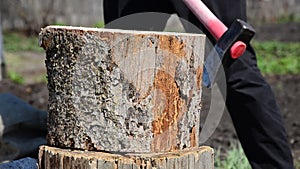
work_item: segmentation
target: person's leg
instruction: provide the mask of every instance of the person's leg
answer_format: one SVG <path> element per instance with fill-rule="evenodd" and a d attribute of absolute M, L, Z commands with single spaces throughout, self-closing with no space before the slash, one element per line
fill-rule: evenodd
<path fill-rule="evenodd" d="M 227 106 L 231 116 L 238 135 L 246 155 L 250 163 L 253 168 L 293 168 L 293 164 L 291 154 L 288 143 L 286 139 L 286 134 L 279 109 L 276 103 L 272 92 L 269 86 L 262 77 L 256 64 L 256 59 L 254 51 L 249 47 L 247 53 L 228 67 L 226 68 L 227 88 Z M 246 11 L 245 0 L 235 1 L 207 0 L 203 2 L 228 26 L 237 18 L 246 20 Z M 157 11 L 142 3 L 137 2 L 132 4 L 128 3 L 123 3 L 124 6 L 120 7 L 113 4 L 108 5 L 107 1 L 113 3 L 113 0 L 104 0 L 107 6 L 112 6 L 104 10 L 105 18 L 109 18 L 107 13 L 118 11 L 118 15 L 110 14 L 115 19 L 127 15 L 139 12 Z M 194 16 L 180 3 L 173 3 L 174 7 L 178 12 L 179 16 L 189 20 L 196 25 L 203 28 Z M 207 33 L 208 37 L 214 42 L 212 38 L 204 28 L 203 32 Z M 147 26 L 140 26 L 144 29 L 147 29 Z M 194 31 L 187 28 L 187 32 Z M 118 10 L 114 10 L 113 7 L 118 7 Z M 122 29 L 122 24 L 117 26 Z M 155 24 L 156 20 L 150 20 Z M 168 8 L 168 6 L 163 7 Z"/>
<path fill-rule="evenodd" d="M 255 53 L 250 46 L 244 55 L 225 68 L 225 71 L 227 83 L 227 91 L 226 104 L 230 114 L 239 138 L 245 153 L 252 167 L 256 169 L 270 169 L 268 168 L 287 169 L 293 168 L 293 161 L 284 126 L 280 111 L 278 107 L 271 89 L 262 76 L 258 68 Z M 245 0 L 204 0 L 204 2 L 228 28 L 236 18 L 246 20 L 246 4 Z M 190 21 L 202 29 L 203 27 L 191 12 L 188 16 L 189 21 Z M 216 43 L 204 28 L 203 32 L 207 33 L 212 42 Z M 187 16 L 186 12 L 178 15 Z"/>
<path fill-rule="evenodd" d="M 105 24 L 109 23 L 119 18 L 120 17 L 119 6 L 119 0 L 103 0 L 103 8 L 104 20 Z"/>
<path fill-rule="evenodd" d="M 106 28 L 115 28 L 133 30 L 141 30 L 158 31 L 162 31 L 165 27 L 166 23 L 169 18 L 171 13 L 175 13 L 169 1 L 154 0 L 148 1 L 150 0 L 104 0 L 104 19 L 105 17 Z"/>
<path fill-rule="evenodd" d="M 232 119 L 239 138 L 245 152 L 253 168 L 278 168 L 285 169 L 293 168 L 293 161 L 287 139 L 287 135 L 284 126 L 280 111 L 276 102 L 273 94 L 269 85 L 267 84 L 257 68 L 255 55 L 248 50 L 246 54 L 236 61 L 226 70 L 227 82 L 227 97 L 226 104 Z"/>

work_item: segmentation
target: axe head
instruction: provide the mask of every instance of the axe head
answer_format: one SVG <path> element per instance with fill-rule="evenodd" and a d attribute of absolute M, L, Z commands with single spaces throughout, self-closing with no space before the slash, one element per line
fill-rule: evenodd
<path fill-rule="evenodd" d="M 227 63 L 233 60 L 233 58 L 239 58 L 236 56 L 232 57 L 230 51 L 233 46 L 238 42 L 242 42 L 247 45 L 249 45 L 250 40 L 252 39 L 255 34 L 255 31 L 252 26 L 245 22 L 239 19 L 238 18 L 220 38 L 215 45 L 213 49 L 208 56 L 204 64 L 203 83 L 203 85 L 209 88 L 215 81 L 216 76 L 221 64 Z M 241 52 L 240 55 L 241 55 L 245 52 Z"/>

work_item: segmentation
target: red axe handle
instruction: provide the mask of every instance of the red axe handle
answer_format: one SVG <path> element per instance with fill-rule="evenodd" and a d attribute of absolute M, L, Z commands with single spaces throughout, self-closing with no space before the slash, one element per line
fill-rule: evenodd
<path fill-rule="evenodd" d="M 183 0 L 183 1 L 194 14 L 207 29 L 214 37 L 217 40 L 221 39 L 219 38 L 229 29 L 213 14 L 201 0 Z M 231 57 L 234 59 L 238 58 L 244 53 L 246 49 L 246 45 L 245 43 L 241 41 L 236 41 L 232 46 L 230 50 Z"/>

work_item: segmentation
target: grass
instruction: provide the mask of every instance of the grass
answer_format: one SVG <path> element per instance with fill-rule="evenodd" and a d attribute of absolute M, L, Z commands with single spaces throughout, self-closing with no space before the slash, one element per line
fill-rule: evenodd
<path fill-rule="evenodd" d="M 240 144 L 232 143 L 229 150 L 224 154 L 222 156 L 220 148 L 217 150 L 215 156 L 215 168 L 218 169 L 251 169 L 251 167 L 246 157 Z"/>
<path fill-rule="evenodd" d="M 295 169 L 300 169 L 300 160 L 296 160 L 294 161 Z"/>
<path fill-rule="evenodd" d="M 7 52 L 17 52 L 28 51 L 43 52 L 43 49 L 39 47 L 38 42 L 38 37 L 36 36 L 26 36 L 25 34 L 16 32 L 4 32 L 3 35 L 4 50 Z"/>
<path fill-rule="evenodd" d="M 287 43 L 271 41 L 264 42 L 260 42 L 254 41 L 252 44 L 256 52 L 258 61 L 258 66 L 261 70 L 263 74 L 267 75 L 274 74 L 284 75 L 285 74 L 299 74 L 300 72 L 300 42 Z"/>
<path fill-rule="evenodd" d="M 104 23 L 103 21 L 98 21 L 100 22 L 97 22 L 92 26 L 98 28 L 103 28 L 105 24 Z"/>
<path fill-rule="evenodd" d="M 51 25 L 62 26 L 67 26 L 67 24 L 61 22 L 57 22 Z"/>
<path fill-rule="evenodd" d="M 277 19 L 278 24 L 279 23 L 283 23 L 294 22 L 299 23 L 300 21 L 300 17 L 298 17 L 292 14 L 288 15 L 284 15 Z"/>
<path fill-rule="evenodd" d="M 20 85 L 24 84 L 25 81 L 24 77 L 20 74 L 14 71 L 10 71 L 7 73 L 7 77 L 12 81 L 17 84 L 22 84 Z"/>
<path fill-rule="evenodd" d="M 220 149 L 219 147 L 215 153 L 215 165 L 214 163 L 215 169 L 251 169 L 251 167 L 248 161 L 240 144 L 236 143 L 231 143 L 229 150 L 222 154 Z M 295 158 L 294 163 L 294 165 L 295 169 L 300 169 L 300 160 L 296 160 Z"/>
<path fill-rule="evenodd" d="M 43 68 L 44 66 L 42 61 L 44 53 L 43 49 L 39 47 L 38 42 L 38 36 L 27 36 L 21 32 L 3 32 L 4 51 L 4 55 L 6 64 L 7 76 L 10 79 L 14 82 L 18 84 L 23 84 L 35 82 L 44 82 L 44 72 L 40 71 L 42 66 Z M 37 73 L 31 73 L 35 68 Z"/>

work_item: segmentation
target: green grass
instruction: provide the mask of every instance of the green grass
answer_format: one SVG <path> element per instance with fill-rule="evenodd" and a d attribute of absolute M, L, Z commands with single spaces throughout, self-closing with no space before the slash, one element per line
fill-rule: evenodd
<path fill-rule="evenodd" d="M 248 161 L 240 144 L 235 143 L 231 143 L 230 149 L 225 152 L 226 153 L 221 153 L 220 147 L 215 153 L 215 169 L 251 169 L 251 167 Z M 300 169 L 300 160 L 296 160 L 295 158 L 294 163 L 295 169 Z"/>
<path fill-rule="evenodd" d="M 264 75 L 265 74 L 269 75 L 272 74 L 278 74 L 282 75 L 287 74 L 299 74 L 300 72 L 300 42 L 290 43 L 276 42 L 272 41 L 266 42 L 260 42 L 254 41 L 252 44 L 256 52 L 258 61 L 258 65 Z"/>
<path fill-rule="evenodd" d="M 215 168 L 218 169 L 251 169 L 251 167 L 246 157 L 240 144 L 232 143 L 230 148 L 225 154 L 221 155 L 221 153 L 220 149 L 217 150 L 215 154 Z"/>
<path fill-rule="evenodd" d="M 41 52 L 44 50 L 38 46 L 38 36 L 27 36 L 21 33 L 13 32 L 4 32 L 3 40 L 4 46 L 4 50 L 7 52 L 15 52 L 28 51 L 32 51 Z"/>
<path fill-rule="evenodd" d="M 300 160 L 294 160 L 295 169 L 300 169 Z"/>
<path fill-rule="evenodd" d="M 22 84 L 34 82 L 43 82 L 45 78 L 41 74 L 44 72 L 31 74 L 32 68 L 36 67 L 37 72 L 41 70 L 41 66 L 43 58 L 44 53 L 43 49 L 38 46 L 38 36 L 27 36 L 21 32 L 12 32 L 8 31 L 3 33 L 4 51 L 4 55 L 6 64 L 7 72 L 6 76 L 14 82 L 18 84 Z M 38 57 L 41 56 L 41 58 Z"/>
<path fill-rule="evenodd" d="M 51 25 L 62 26 L 67 26 L 67 24 L 61 22 L 57 22 Z"/>
<path fill-rule="evenodd" d="M 25 80 L 23 76 L 20 74 L 14 71 L 9 71 L 7 74 L 8 78 L 15 83 L 20 84 L 24 84 Z"/>
<path fill-rule="evenodd" d="M 278 18 L 277 21 L 279 23 L 285 23 L 294 22 L 299 23 L 300 22 L 300 18 L 295 16 L 296 15 L 291 14 L 289 15 L 284 15 Z"/>
<path fill-rule="evenodd" d="M 103 28 L 105 24 L 104 23 L 103 21 L 98 21 L 100 22 L 97 22 L 92 26 L 98 28 Z"/>

